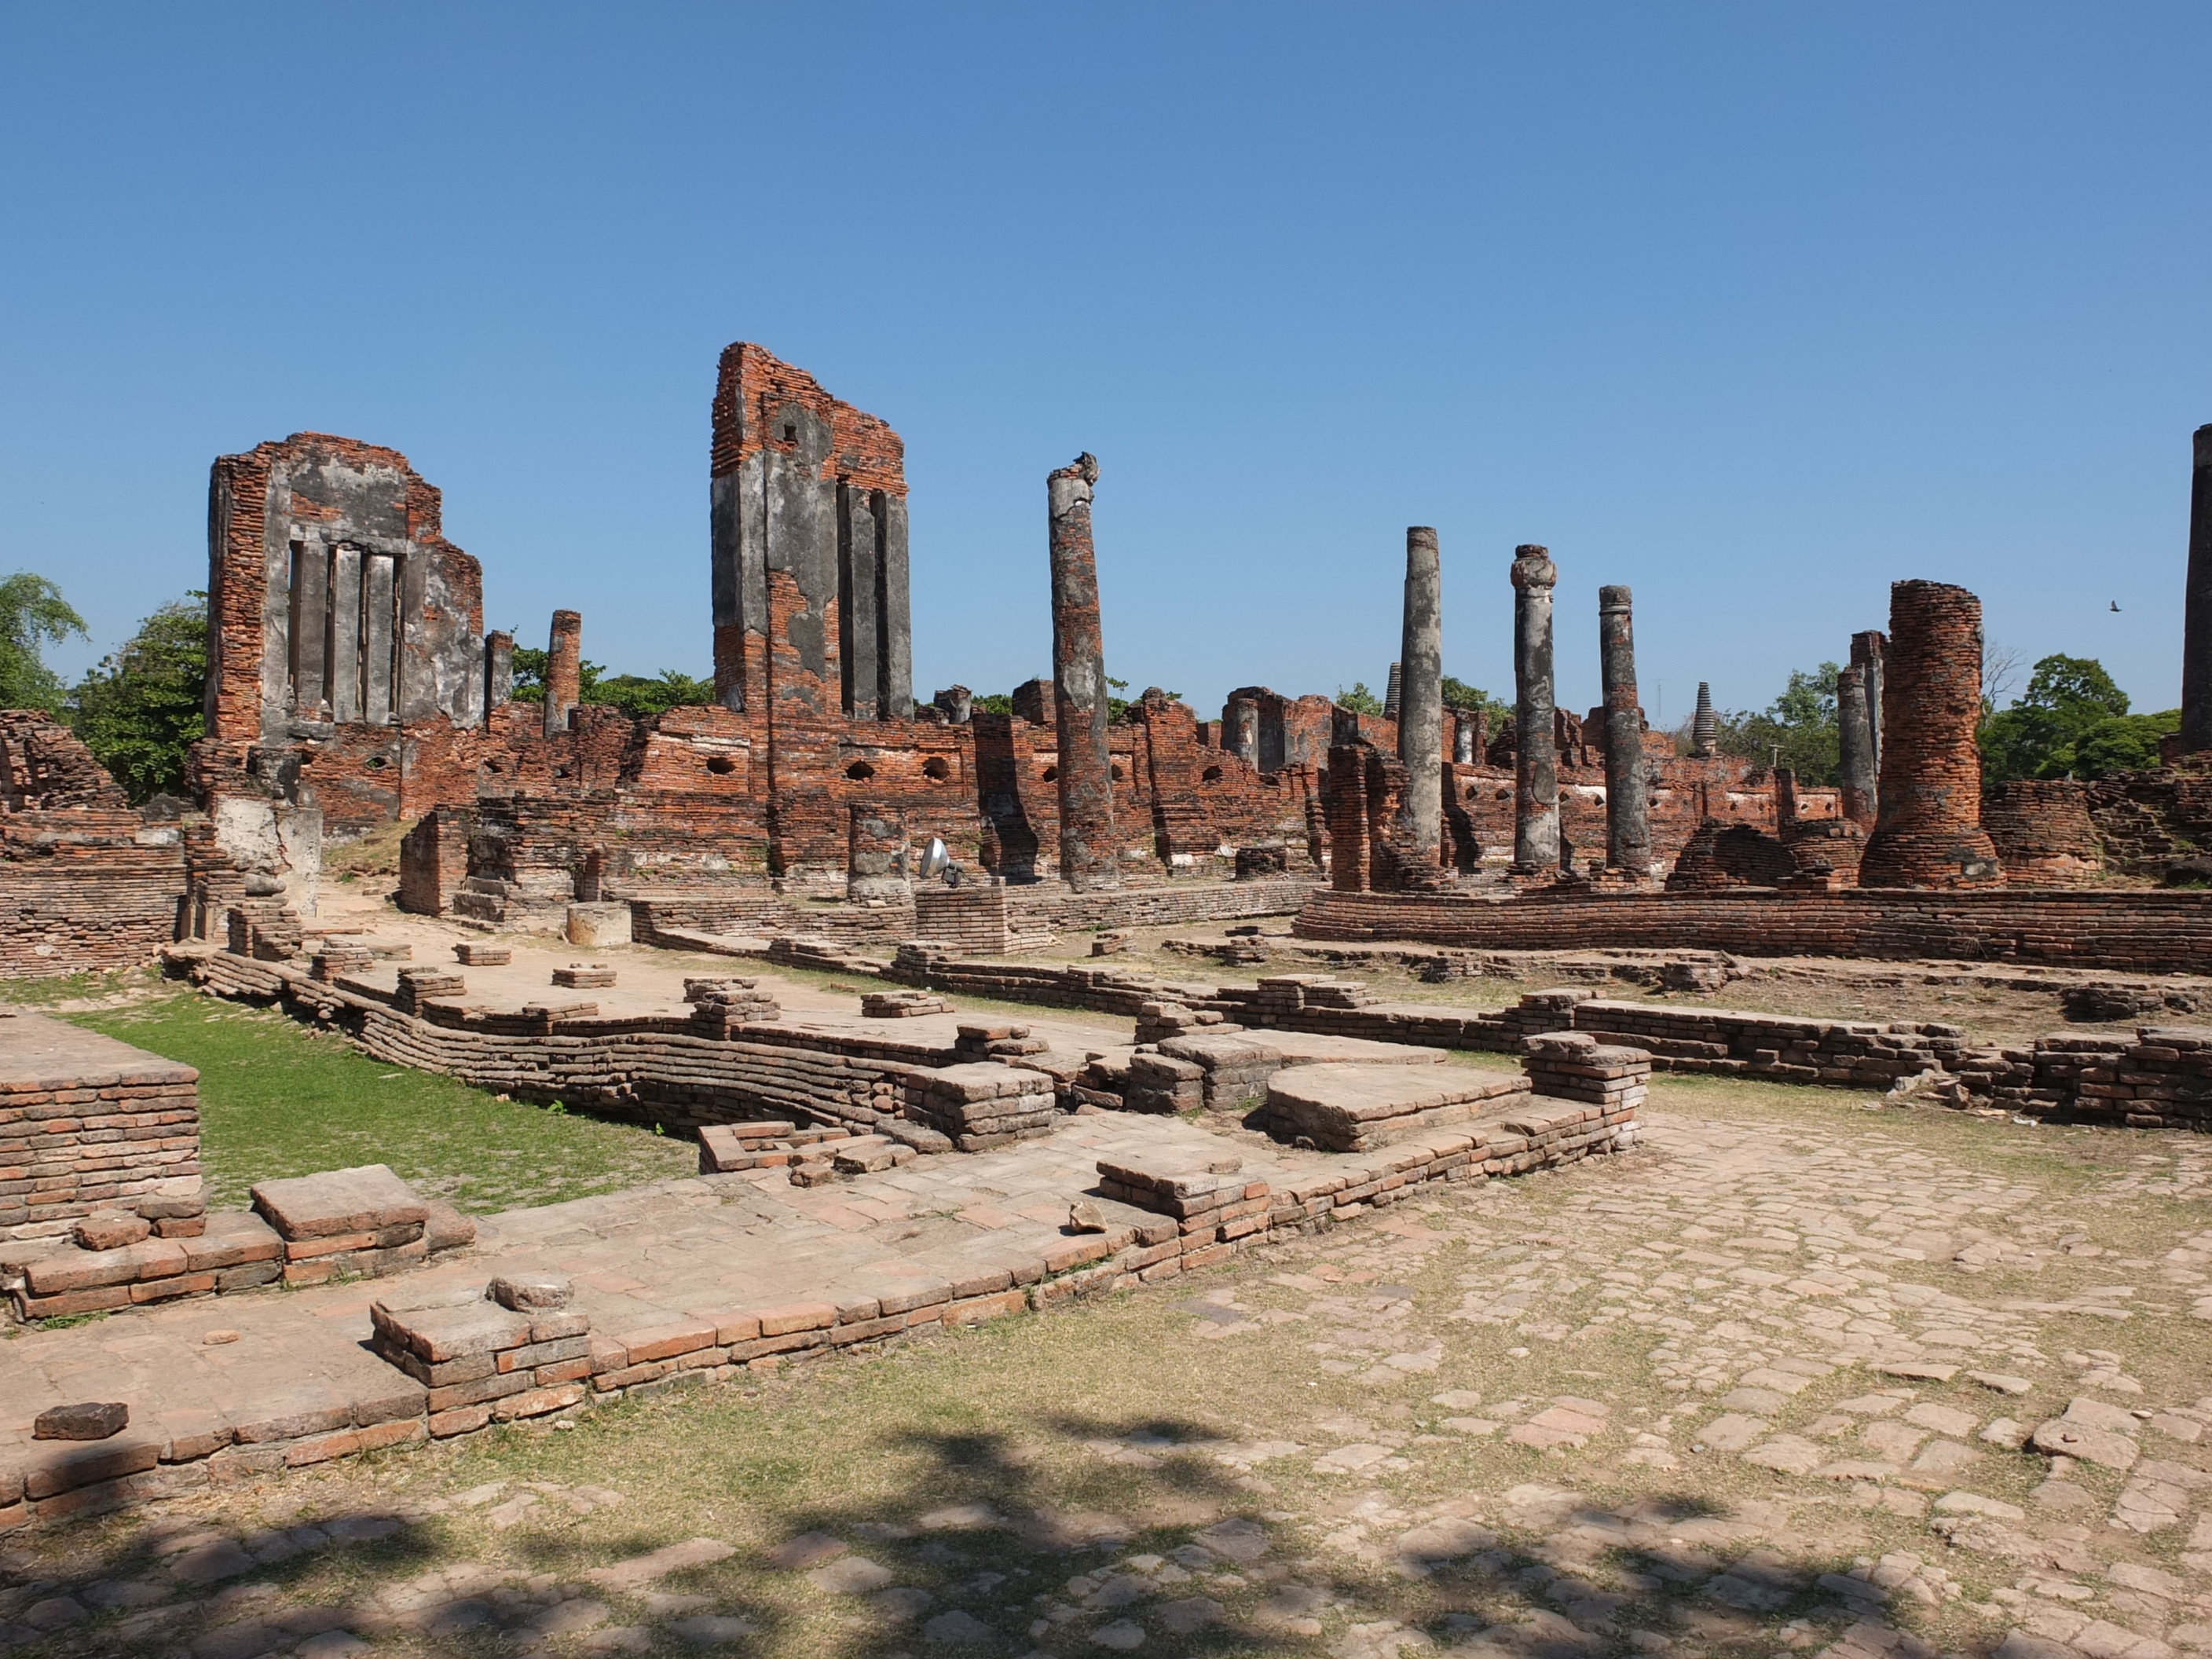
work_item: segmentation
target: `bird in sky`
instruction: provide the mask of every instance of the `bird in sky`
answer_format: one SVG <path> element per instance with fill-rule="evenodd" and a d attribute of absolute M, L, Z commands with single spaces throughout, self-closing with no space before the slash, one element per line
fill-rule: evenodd
<path fill-rule="evenodd" d="M 2112 601 L 2110 605 L 2111 612 L 2117 613 L 2121 611 L 2121 607 L 2118 605 L 2117 601 Z"/>

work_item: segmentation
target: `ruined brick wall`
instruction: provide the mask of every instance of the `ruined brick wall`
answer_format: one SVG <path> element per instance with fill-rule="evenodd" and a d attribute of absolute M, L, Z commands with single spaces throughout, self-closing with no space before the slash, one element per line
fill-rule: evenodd
<path fill-rule="evenodd" d="M 119 969 L 148 962 L 175 935 L 186 886 L 182 836 L 175 825 L 149 825 L 133 811 L 84 807 L 0 813 L 0 978 L 30 978 Z"/>
<path fill-rule="evenodd" d="M 902 443 L 889 424 L 829 395 L 811 375 L 742 341 L 722 352 L 711 413 L 712 592 L 717 702 L 775 720 L 779 714 L 905 719 L 912 715 L 906 490 Z"/>
<path fill-rule="evenodd" d="M 1836 893 L 1582 894 L 1541 890 L 1506 899 L 1352 893 L 1316 888 L 1293 928 L 1297 937 L 1314 939 L 1414 941 L 1482 950 L 1683 949 L 1729 951 L 1747 956 L 1814 956 L 2002 961 L 2143 974 L 2197 972 L 2212 955 L 2212 893 L 2193 891 L 2021 890 L 2001 887 L 1964 890 L 1862 890 Z"/>
<path fill-rule="evenodd" d="M 2106 866 L 2129 875 L 2160 877 L 2179 860 L 2200 858 L 2212 847 L 2212 772 L 2198 757 L 2182 763 L 2113 775 L 2087 786 L 2086 806 L 2099 838 Z"/>
<path fill-rule="evenodd" d="M 442 537 L 440 493 L 416 475 L 399 452 L 331 434 L 304 433 L 214 462 L 210 492 L 208 734 L 219 741 L 275 743 L 305 734 L 294 726 L 424 720 L 441 713 L 464 726 L 483 721 L 489 677 L 478 562 Z"/>
<path fill-rule="evenodd" d="M 1780 828 L 1771 774 L 1733 757 L 1674 757 L 1666 737 L 1654 733 L 1645 748 L 1658 777 L 1648 790 L 1647 811 L 1655 862 L 1671 867 L 1707 818 L 1718 819 L 1724 828 L 1741 825 L 1772 836 Z M 1494 758 L 1482 766 L 1451 768 L 1449 796 L 1466 812 L 1468 831 L 1482 847 L 1510 854 L 1514 831 L 1514 776 L 1510 722 L 1504 736 L 1490 746 L 1494 757 L 1504 744 L 1502 767 Z M 1601 860 L 1605 842 L 1605 782 L 1601 751 L 1592 749 L 1590 766 L 1570 766 L 1562 750 L 1559 772 L 1562 842 L 1574 849 L 1577 867 Z M 1800 819 L 1830 819 L 1840 815 L 1838 791 L 1800 786 L 1796 792 Z"/>
<path fill-rule="evenodd" d="M 9 811 L 85 807 L 118 811 L 128 808 L 127 798 L 75 733 L 37 709 L 0 709 L 0 810 Z"/>
<path fill-rule="evenodd" d="M 1882 730 L 1877 828 L 1869 838 L 1859 872 L 1862 884 L 1885 887 L 1959 887 L 1996 884 L 2004 879 L 1994 846 L 1980 825 L 1981 763 L 1975 735 L 1981 712 L 1982 627 L 1979 600 L 1962 587 L 1917 580 L 1893 583 L 1888 644 L 1884 655 Z"/>
<path fill-rule="evenodd" d="M 2071 886 L 2086 883 L 2103 867 L 2099 839 L 2088 811 L 2089 787 L 2069 780 L 2023 780 L 2002 784 L 1984 803 L 1981 819 L 2002 860 L 2008 882 L 2019 886 Z"/>
<path fill-rule="evenodd" d="M 429 811 L 403 837 L 400 848 L 398 906 L 405 912 L 434 916 L 447 914 L 467 875 L 469 846 L 477 829 L 477 814 L 472 807 L 441 806 Z"/>

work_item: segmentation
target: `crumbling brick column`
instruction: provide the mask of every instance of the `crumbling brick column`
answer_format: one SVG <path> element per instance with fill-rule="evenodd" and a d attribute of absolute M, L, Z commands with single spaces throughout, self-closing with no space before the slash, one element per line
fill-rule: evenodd
<path fill-rule="evenodd" d="M 1642 877 L 1648 873 L 1653 858 L 1648 817 L 1647 764 L 1634 657 L 1632 590 L 1626 586 L 1608 586 L 1600 588 L 1600 641 L 1606 715 L 1607 866 Z"/>
<path fill-rule="evenodd" d="M 1388 669 L 1382 718 L 1395 721 L 1401 717 L 1403 668 L 1401 661 L 1393 661 Z"/>
<path fill-rule="evenodd" d="M 1980 759 L 1975 739 L 1979 716 L 1983 645 L 1980 601 L 1966 589 L 1942 583 L 1914 580 L 1893 583 L 1884 690 L 1886 742 L 1880 770 L 1878 822 L 1860 865 L 1860 883 L 1866 887 L 1951 887 L 1993 885 L 2003 881 L 1995 848 L 1980 824 Z"/>
<path fill-rule="evenodd" d="M 1253 697 L 1232 692 L 1224 707 L 1222 745 L 1224 750 L 1255 767 L 1258 767 L 1259 702 Z"/>
<path fill-rule="evenodd" d="M 1078 890 L 1119 887 L 1121 880 L 1113 830 L 1110 763 L 1108 742 L 1109 706 L 1091 522 L 1092 489 L 1099 472 L 1096 459 L 1087 453 L 1048 477 L 1061 877 Z"/>
<path fill-rule="evenodd" d="M 1516 697 L 1515 874 L 1534 875 L 1558 869 L 1560 860 L 1560 831 L 1554 733 L 1553 601 L 1558 571 L 1544 546 L 1526 544 L 1516 548 L 1510 578 L 1516 591 L 1515 660 Z"/>
<path fill-rule="evenodd" d="M 2102 848 L 2088 809 L 2089 786 L 2070 780 L 2022 780 L 2002 784 L 1984 805 L 1983 822 L 2002 860 L 2008 884 L 2031 887 L 2081 887 L 2094 878 L 2103 867 Z"/>
<path fill-rule="evenodd" d="M 1478 757 L 1482 749 L 1481 731 L 1481 714 L 1478 712 L 1455 711 L 1453 717 L 1453 763 L 1457 766 L 1474 766 L 1480 763 Z"/>
<path fill-rule="evenodd" d="M 505 630 L 495 630 L 485 637 L 485 654 L 486 714 L 512 702 L 514 637 Z"/>
<path fill-rule="evenodd" d="M 1708 683 L 1699 682 L 1692 726 L 1692 745 L 1693 757 L 1710 759 L 1717 754 L 1717 724 Z"/>
<path fill-rule="evenodd" d="M 552 616 L 544 686 L 544 732 L 548 738 L 567 731 L 570 712 L 580 702 L 580 614 L 574 611 L 556 610 Z"/>
<path fill-rule="evenodd" d="M 2212 749 L 2212 423 L 2195 431 L 2189 543 L 2186 574 L 2180 748 L 2185 754 Z"/>
<path fill-rule="evenodd" d="M 1366 786 L 1366 750 L 1358 744 L 1331 747 L 1326 776 L 1325 805 L 1329 843 L 1331 886 L 1334 890 L 1349 892 L 1370 891 L 1371 879 Z"/>
<path fill-rule="evenodd" d="M 1842 816 L 1869 832 L 1876 822 L 1877 767 L 1865 669 L 1857 665 L 1841 669 L 1838 678 L 1840 799 Z"/>
<path fill-rule="evenodd" d="M 909 836 L 903 812 L 881 803 L 857 803 L 848 805 L 848 899 L 851 902 L 896 902 L 908 898 L 912 891 L 908 871 Z"/>
<path fill-rule="evenodd" d="M 1435 861 L 1441 843 L 1443 713 L 1441 697 L 1441 583 L 1438 539 L 1433 527 L 1407 528 L 1399 702 L 1398 754 L 1408 774 L 1404 809 L 1406 840 L 1413 856 Z"/>
<path fill-rule="evenodd" d="M 1883 731 L 1884 663 L 1888 637 L 1880 630 L 1867 630 L 1852 635 L 1850 664 L 1862 672 L 1865 690 L 1869 722 L 1872 740 L 1872 763 L 1878 780 L 1882 757 Z"/>

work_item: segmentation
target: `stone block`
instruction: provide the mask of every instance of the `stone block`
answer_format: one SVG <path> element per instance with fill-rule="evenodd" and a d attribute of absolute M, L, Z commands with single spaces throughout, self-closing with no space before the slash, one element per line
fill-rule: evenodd
<path fill-rule="evenodd" d="M 33 1422 L 33 1438 L 40 1440 L 94 1441 L 107 1439 L 120 1432 L 128 1424 L 130 1414 L 127 1402 L 86 1402 L 49 1408 L 39 1413 Z"/>
<path fill-rule="evenodd" d="M 578 902 L 567 906 L 565 935 L 569 944 L 589 951 L 632 943 L 632 913 L 627 902 Z"/>
<path fill-rule="evenodd" d="M 382 1164 L 257 1183 L 251 1190 L 255 1207 L 288 1243 L 349 1234 L 372 1233 L 410 1224 L 419 1229 L 428 1219 L 428 1206 L 414 1190 Z"/>

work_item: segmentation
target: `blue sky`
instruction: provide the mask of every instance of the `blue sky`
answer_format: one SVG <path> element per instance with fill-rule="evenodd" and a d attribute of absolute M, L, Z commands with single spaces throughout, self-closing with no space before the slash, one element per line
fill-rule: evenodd
<path fill-rule="evenodd" d="M 756 339 L 903 434 L 912 498 L 915 684 L 1000 690 L 1049 667 L 1043 474 L 1086 447 L 1102 459 L 1097 517 L 1109 667 L 1212 708 L 1247 682 L 1294 693 L 1381 680 L 1395 647 L 1404 526 L 1437 525 L 1444 550 L 1448 671 L 1510 690 L 1511 547 L 1540 540 L 1560 562 L 1560 702 L 1596 702 L 1595 587 L 1633 584 L 1646 708 L 1674 723 L 1704 678 L 1724 707 L 1755 706 L 1884 615 L 1893 579 L 1951 580 L 1982 594 L 1990 636 L 2021 653 L 2098 655 L 2144 709 L 2176 702 L 2191 430 L 2212 418 L 2211 8 L 2197 5 L 900 6 L 522 6 L 11 7 L 0 14 L 0 567 L 52 575 L 92 623 L 94 645 L 60 653 L 72 672 L 204 574 L 205 477 L 213 456 L 307 428 L 398 447 L 446 493 L 447 533 L 484 562 L 489 622 L 540 644 L 555 605 L 583 611 L 586 656 L 621 671 L 708 670 L 707 410 L 719 348 Z"/>

